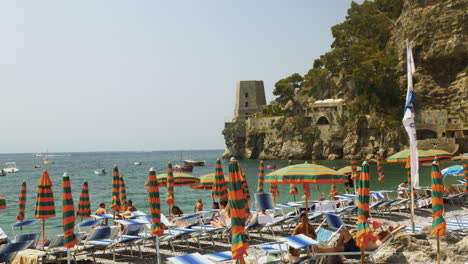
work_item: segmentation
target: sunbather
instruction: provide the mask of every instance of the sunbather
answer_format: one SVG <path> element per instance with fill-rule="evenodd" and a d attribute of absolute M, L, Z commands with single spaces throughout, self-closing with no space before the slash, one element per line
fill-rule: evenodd
<path fill-rule="evenodd" d="M 3 230 L 4 229 L 0 228 L 0 245 L 5 244 L 9 243 L 8 242 L 8 238 L 6 234 Z"/>
<path fill-rule="evenodd" d="M 292 234 L 292 236 L 300 234 L 303 234 L 315 240 L 317 237 L 316 233 L 312 224 L 308 223 L 308 218 L 305 212 L 300 215 L 301 222 L 297 225 Z M 308 226 L 308 231 L 306 234 L 306 226 Z"/>
<path fill-rule="evenodd" d="M 285 261 L 281 263 L 287 264 L 285 263 L 292 263 L 296 261 L 301 260 L 300 253 L 301 255 L 301 248 L 297 248 L 289 247 L 288 253 L 285 258 Z"/>
<path fill-rule="evenodd" d="M 360 248 L 356 244 L 355 240 L 348 230 L 342 230 L 335 246 L 331 248 L 321 248 L 317 246 L 313 246 L 314 251 L 319 253 L 324 252 L 353 252 L 360 251 Z M 392 231 L 391 234 L 387 231 L 383 231 L 377 234 L 377 240 L 373 241 L 369 239 L 368 244 L 363 250 L 369 251 L 374 250 L 381 246 L 384 242 L 391 238 L 393 234 L 394 235 L 401 230 L 407 226 L 400 226 Z"/>
<path fill-rule="evenodd" d="M 226 210 L 227 203 L 228 202 L 224 200 L 220 202 L 220 204 L 219 217 L 215 218 L 212 222 L 211 220 L 211 226 L 214 227 L 219 228 L 227 226 L 227 222 L 228 218 Z"/>
<path fill-rule="evenodd" d="M 103 215 L 107 214 L 107 211 L 105 207 L 105 203 L 103 202 L 102 201 L 99 205 L 100 207 L 96 210 L 94 214 L 97 215 Z M 102 222 L 103 225 L 107 225 L 108 223 L 108 219 L 104 219 Z"/>

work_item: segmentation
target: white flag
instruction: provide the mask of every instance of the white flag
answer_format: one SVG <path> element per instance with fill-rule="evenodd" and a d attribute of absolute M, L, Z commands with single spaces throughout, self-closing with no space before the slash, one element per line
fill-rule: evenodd
<path fill-rule="evenodd" d="M 407 89 L 406 102 L 404 112 L 404 116 L 402 122 L 409 137 L 410 147 L 411 173 L 411 183 L 414 188 L 419 188 L 419 165 L 417 143 L 416 130 L 414 118 L 414 112 L 413 103 L 414 99 L 413 82 L 413 74 L 415 71 L 415 67 L 413 58 L 410 46 L 408 40 L 406 41 L 407 55 Z"/>

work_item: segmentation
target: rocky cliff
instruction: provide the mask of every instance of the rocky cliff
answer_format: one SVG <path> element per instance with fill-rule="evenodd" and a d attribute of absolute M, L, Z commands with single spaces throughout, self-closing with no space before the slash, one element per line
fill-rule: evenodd
<path fill-rule="evenodd" d="M 312 150 L 321 158 L 346 158 L 352 148 L 356 149 L 360 158 L 371 159 L 380 151 L 386 156 L 401 150 L 407 146 L 407 137 L 401 124 L 402 108 L 406 91 L 406 59 L 405 40 L 409 39 L 412 47 L 416 68 L 414 79 L 414 85 L 417 96 L 415 104 L 419 110 L 444 109 L 455 115 L 466 124 L 468 117 L 467 65 L 468 61 L 467 39 L 468 35 L 467 0 L 403 0 L 399 9 L 395 8 L 390 12 L 397 15 L 381 18 L 387 21 L 382 23 L 388 28 L 389 34 L 376 54 L 385 53 L 387 57 L 377 59 L 390 61 L 395 57 L 396 62 L 386 69 L 389 73 L 377 82 L 371 84 L 372 89 L 382 89 L 377 95 L 386 93 L 390 88 L 384 86 L 391 78 L 395 79 L 398 94 L 395 101 L 382 108 L 383 103 L 371 104 L 372 97 L 360 94 L 359 88 L 365 85 L 366 80 L 355 73 L 347 72 L 344 65 L 339 68 L 334 65 L 322 67 L 329 59 L 326 54 L 314 63 L 314 67 L 296 87 L 301 87 L 300 91 L 271 103 L 284 102 L 280 104 L 282 111 L 281 115 L 272 117 L 270 112 L 258 114 L 246 122 L 228 123 L 223 132 L 226 142 L 225 157 L 235 156 L 241 158 L 278 159 L 308 159 Z M 318 125 L 312 113 L 314 101 L 327 98 L 342 98 L 345 102 L 345 111 L 330 125 Z M 342 37 L 335 35 L 334 50 Z M 377 98 L 373 98 L 384 102 L 384 98 Z M 362 7 L 353 7 L 365 9 L 365 1 Z M 376 5 L 383 5 L 381 0 Z M 369 81 L 373 78 L 370 74 Z"/>

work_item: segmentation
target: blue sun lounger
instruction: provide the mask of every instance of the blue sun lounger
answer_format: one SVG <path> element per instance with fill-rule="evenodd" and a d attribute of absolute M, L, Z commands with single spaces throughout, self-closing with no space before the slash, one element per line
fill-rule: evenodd
<path fill-rule="evenodd" d="M 208 258 L 210 260 L 215 262 L 221 262 L 229 260 L 233 259 L 232 258 L 232 252 L 230 251 L 225 251 L 216 253 L 202 255 Z"/>
<path fill-rule="evenodd" d="M 182 255 L 184 256 L 171 257 L 167 259 L 170 263 L 177 264 L 215 264 L 206 257 L 198 253 L 191 253 L 193 254 Z"/>
<path fill-rule="evenodd" d="M 32 245 L 33 241 L 22 241 L 24 242 L 19 242 L 4 244 L 0 246 L 0 263 L 9 263 L 15 257 L 16 253 L 29 247 Z"/>

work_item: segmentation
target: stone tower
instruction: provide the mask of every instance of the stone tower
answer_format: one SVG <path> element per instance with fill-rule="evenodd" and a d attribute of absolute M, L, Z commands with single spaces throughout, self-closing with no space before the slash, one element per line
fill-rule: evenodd
<path fill-rule="evenodd" d="M 263 81 L 239 81 L 236 86 L 236 102 L 234 114 L 233 121 L 244 121 L 248 119 L 248 117 L 256 112 L 260 111 L 262 106 L 266 105 L 266 100 L 264 86 Z"/>

